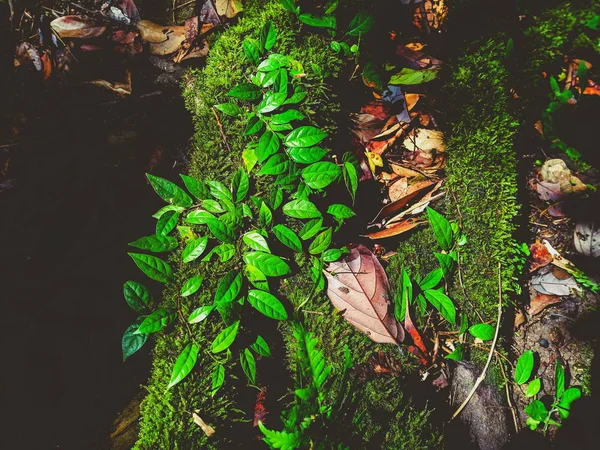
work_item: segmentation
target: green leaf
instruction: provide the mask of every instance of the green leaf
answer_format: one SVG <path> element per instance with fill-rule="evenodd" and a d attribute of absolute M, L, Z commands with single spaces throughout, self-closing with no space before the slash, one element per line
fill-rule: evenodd
<path fill-rule="evenodd" d="M 304 148 L 296 147 L 292 147 L 287 149 L 287 154 L 291 160 L 297 163 L 306 164 L 310 164 L 319 161 L 327 154 L 327 150 L 320 147 L 314 147 Z"/>
<path fill-rule="evenodd" d="M 278 175 L 287 172 L 289 165 L 289 161 L 286 155 L 281 153 L 279 153 L 270 157 L 262 167 L 258 174 L 259 175 Z"/>
<path fill-rule="evenodd" d="M 298 16 L 299 20 L 308 25 L 321 28 L 326 28 L 330 29 L 335 30 L 337 26 L 336 18 L 335 16 L 327 15 L 319 17 L 313 15 L 309 13 L 305 13 Z"/>
<path fill-rule="evenodd" d="M 257 112 L 261 114 L 265 114 L 275 110 L 281 106 L 287 97 L 287 93 L 273 92 L 269 92 L 265 94 L 263 99 L 259 104 L 257 108 Z"/>
<path fill-rule="evenodd" d="M 225 377 L 225 370 L 223 364 L 216 364 L 215 368 L 214 368 L 211 376 L 212 382 L 211 396 L 214 396 L 219 389 L 223 385 Z"/>
<path fill-rule="evenodd" d="M 210 231 L 216 239 L 226 243 L 235 241 L 235 236 L 232 230 L 224 223 L 218 220 L 208 220 L 207 223 Z"/>
<path fill-rule="evenodd" d="M 272 70 L 268 72 L 258 72 L 251 77 L 252 82 L 260 86 L 264 87 L 268 87 L 274 84 L 278 77 L 279 71 L 277 70 Z M 274 60 L 269 60 L 268 64 L 263 65 L 263 69 L 267 68 L 268 65 L 272 65 L 274 67 L 278 66 L 278 62 Z"/>
<path fill-rule="evenodd" d="M 541 401 L 535 400 L 527 406 L 524 411 L 532 418 L 540 422 L 542 422 L 546 420 L 549 414 L 549 412 Z"/>
<path fill-rule="evenodd" d="M 449 278 L 452 273 L 454 266 L 456 262 L 456 252 L 454 251 L 448 254 L 443 253 L 435 252 L 434 253 L 439 262 L 445 278 Z"/>
<path fill-rule="evenodd" d="M 215 308 L 215 305 L 205 305 L 196 309 L 189 315 L 188 319 L 188 323 L 193 324 L 198 323 L 206 319 Z"/>
<path fill-rule="evenodd" d="M 529 430 L 535 431 L 541 422 L 530 417 L 527 417 L 526 421 L 526 425 L 531 429 Z"/>
<path fill-rule="evenodd" d="M 356 169 L 354 165 L 350 162 L 344 162 L 344 178 L 347 189 L 350 194 L 352 198 L 353 203 L 354 203 L 358 186 L 358 174 Z"/>
<path fill-rule="evenodd" d="M 471 326 L 469 329 L 469 333 L 476 338 L 478 338 L 484 341 L 491 340 L 494 338 L 495 332 L 495 328 L 489 324 L 481 323 Z"/>
<path fill-rule="evenodd" d="M 280 147 L 280 140 L 278 136 L 274 133 L 270 131 L 266 131 L 261 137 L 259 141 L 258 146 L 256 150 L 256 156 L 258 157 L 258 161 L 262 164 L 272 155 L 278 152 Z"/>
<path fill-rule="evenodd" d="M 277 189 L 271 190 L 270 199 L 272 209 L 276 210 L 282 203 L 283 201 L 283 192 L 281 188 L 275 188 Z"/>
<path fill-rule="evenodd" d="M 326 250 L 323 254 L 323 261 L 326 262 L 332 262 L 336 261 L 340 259 L 344 253 L 341 249 L 328 249 L 330 250 Z"/>
<path fill-rule="evenodd" d="M 128 253 L 128 254 L 133 260 L 140 270 L 150 278 L 158 282 L 166 283 L 172 280 L 173 276 L 173 272 L 169 264 L 157 257 L 150 255 L 135 253 Z"/>
<path fill-rule="evenodd" d="M 374 62 L 369 61 L 365 65 L 362 72 L 362 80 L 365 85 L 376 89 L 379 91 L 383 91 L 384 89 L 383 81 L 379 73 L 378 67 Z"/>
<path fill-rule="evenodd" d="M 305 119 L 305 116 L 299 111 L 295 109 L 289 109 L 283 113 L 271 115 L 271 123 L 278 124 L 286 124 L 290 122 L 295 120 L 300 121 Z"/>
<path fill-rule="evenodd" d="M 259 225 L 262 227 L 266 227 L 270 225 L 272 221 L 273 217 L 271 210 L 268 207 L 265 202 L 262 202 L 259 211 Z"/>
<path fill-rule="evenodd" d="M 124 283 L 123 290 L 124 297 L 127 303 L 134 311 L 143 312 L 152 304 L 152 298 L 149 292 L 145 286 L 138 282 L 129 280 Z"/>
<path fill-rule="evenodd" d="M 170 251 L 176 248 L 178 244 L 176 239 L 170 236 L 154 235 L 144 237 L 140 238 L 134 241 L 127 244 L 131 246 L 139 249 L 146 250 L 154 252 L 161 252 Z"/>
<path fill-rule="evenodd" d="M 243 257 L 245 263 L 256 267 L 268 277 L 274 277 L 286 275 L 292 272 L 289 265 L 278 256 L 262 252 L 256 251 L 246 253 Z"/>
<path fill-rule="evenodd" d="M 396 85 L 414 85 L 429 82 L 433 80 L 437 77 L 439 70 L 435 69 L 426 69 L 416 70 L 408 68 L 403 68 L 402 70 L 391 77 L 389 84 Z"/>
<path fill-rule="evenodd" d="M 305 99 L 308 94 L 305 88 L 300 84 L 299 84 L 294 87 L 294 94 L 284 102 L 284 105 L 292 104 L 296 104 L 301 102 Z"/>
<path fill-rule="evenodd" d="M 273 21 L 268 21 L 264 26 L 260 34 L 260 43 L 261 47 L 268 51 L 273 47 L 276 41 L 277 33 Z"/>
<path fill-rule="evenodd" d="M 228 96 L 236 98 L 243 100 L 252 101 L 256 100 L 262 97 L 262 92 L 259 87 L 254 84 L 250 83 L 240 83 L 231 89 L 227 94 Z"/>
<path fill-rule="evenodd" d="M 525 393 L 526 397 L 535 397 L 539 392 L 541 388 L 541 380 L 538 378 L 534 378 L 528 385 Z"/>
<path fill-rule="evenodd" d="M 238 320 L 230 326 L 221 331 L 215 339 L 211 345 L 211 351 L 216 354 L 225 350 L 231 346 L 235 340 L 239 327 L 240 321 Z"/>
<path fill-rule="evenodd" d="M 240 116 L 244 114 L 244 110 L 242 108 L 235 104 L 231 103 L 224 103 L 213 106 L 215 107 L 215 108 L 223 113 L 228 116 L 235 117 L 236 117 Z"/>
<path fill-rule="evenodd" d="M 317 234 L 321 230 L 323 222 L 323 218 L 316 218 L 307 222 L 302 229 L 299 234 L 302 240 L 307 240 L 311 238 Z"/>
<path fill-rule="evenodd" d="M 188 263 L 196 259 L 202 255 L 208 243 L 208 235 L 203 237 L 197 238 L 190 241 L 183 250 L 182 257 L 184 263 Z"/>
<path fill-rule="evenodd" d="M 264 126 L 264 122 L 258 116 L 254 115 L 253 116 L 249 118 L 248 122 L 247 122 L 244 134 L 246 136 L 258 133 L 262 130 Z"/>
<path fill-rule="evenodd" d="M 302 252 L 302 244 L 299 238 L 296 233 L 286 226 L 281 224 L 279 224 L 273 227 L 273 231 L 275 235 L 280 242 L 296 252 Z"/>
<path fill-rule="evenodd" d="M 405 318 L 408 303 L 412 301 L 413 297 L 413 288 L 412 281 L 406 269 L 402 268 L 398 286 L 398 290 L 396 295 L 395 308 L 395 317 L 399 322 L 403 322 Z"/>
<path fill-rule="evenodd" d="M 263 337 L 259 335 L 256 340 L 250 347 L 253 350 L 259 355 L 267 357 L 271 357 L 271 352 L 270 348 L 268 344 Z"/>
<path fill-rule="evenodd" d="M 515 380 L 518 385 L 522 385 L 530 379 L 533 370 L 534 364 L 534 355 L 531 350 L 527 350 L 518 359 L 515 371 Z"/>
<path fill-rule="evenodd" d="M 200 200 L 208 198 L 209 194 L 209 189 L 204 183 L 197 179 L 180 173 L 180 176 L 184 182 L 185 185 L 189 192 L 195 197 Z"/>
<path fill-rule="evenodd" d="M 288 320 L 288 315 L 283 303 L 270 293 L 258 290 L 248 290 L 248 301 L 253 307 L 264 315 L 275 320 Z"/>
<path fill-rule="evenodd" d="M 218 181 L 207 181 L 207 185 L 209 186 L 211 195 L 218 200 L 226 200 L 233 201 L 233 197 L 231 191 L 222 183 Z"/>
<path fill-rule="evenodd" d="M 179 213 L 183 212 L 186 209 L 182 207 L 174 205 L 166 205 L 158 210 L 155 214 L 152 215 L 153 218 L 158 219 L 165 213 L 168 211 L 175 211 Z"/>
<path fill-rule="evenodd" d="M 310 165 L 303 169 L 302 176 L 308 186 L 314 189 L 321 189 L 326 187 L 338 178 L 341 174 L 341 170 L 339 166 L 332 162 L 326 161 L 322 161 Z"/>
<path fill-rule="evenodd" d="M 343 220 L 351 218 L 357 216 L 352 209 L 345 205 L 341 204 L 333 204 L 328 207 L 327 212 L 328 214 L 332 215 L 335 219 L 339 220 Z"/>
<path fill-rule="evenodd" d="M 171 378 L 167 388 L 168 389 L 182 381 L 191 371 L 196 364 L 199 348 L 196 344 L 190 343 L 185 347 L 178 357 L 172 372 Z"/>
<path fill-rule="evenodd" d="M 462 312 L 461 317 L 461 323 L 460 327 L 459 332 L 458 331 L 459 336 L 463 334 L 467 331 L 468 327 L 468 318 L 466 314 Z"/>
<path fill-rule="evenodd" d="M 217 220 L 216 216 L 211 213 L 207 211 L 201 210 L 196 210 L 189 213 L 186 218 L 186 222 L 194 224 L 206 224 L 210 220 Z"/>
<path fill-rule="evenodd" d="M 453 237 L 452 228 L 449 221 L 441 214 L 429 207 L 427 207 L 428 218 L 439 246 L 445 251 L 450 251 L 453 245 Z"/>
<path fill-rule="evenodd" d="M 419 284 L 420 289 L 423 290 L 433 289 L 433 288 L 437 287 L 443 276 L 443 272 L 442 269 L 435 269 L 427 274 Z"/>
<path fill-rule="evenodd" d="M 278 75 L 274 84 L 274 91 L 285 94 L 287 99 L 289 78 L 287 69 L 281 67 L 279 71 Z M 273 116 L 271 119 L 271 125 L 274 126 L 278 124 L 285 124 L 289 123 L 289 120 L 286 122 L 273 121 Z M 278 116 L 282 116 L 279 113 Z M 292 109 L 288 111 L 293 111 Z"/>
<path fill-rule="evenodd" d="M 253 214 L 250 208 L 247 204 L 244 203 L 240 206 L 242 206 L 242 216 L 245 217 L 252 219 L 253 218 Z"/>
<path fill-rule="evenodd" d="M 186 297 L 191 295 L 198 291 L 201 285 L 203 280 L 203 276 L 199 275 L 189 278 L 184 284 L 181 289 L 180 293 L 182 297 Z"/>
<path fill-rule="evenodd" d="M 321 214 L 317 207 L 310 201 L 306 199 L 300 199 L 298 200 L 294 200 L 285 204 L 282 209 L 284 214 L 290 217 L 299 219 L 316 218 L 320 218 Z"/>
<path fill-rule="evenodd" d="M 327 133 L 313 126 L 303 126 L 294 130 L 287 135 L 284 140 L 284 145 L 287 147 L 312 147 L 318 144 L 327 137 Z"/>
<path fill-rule="evenodd" d="M 423 292 L 423 293 L 428 301 L 437 309 L 442 316 L 452 324 L 452 326 L 456 326 L 456 310 L 454 305 L 451 299 L 439 290 L 427 290 Z"/>
<path fill-rule="evenodd" d="M 269 286 L 267 281 L 267 277 L 257 268 L 251 265 L 245 265 L 245 271 L 246 277 L 249 282 L 257 288 L 264 291 L 269 291 Z"/>
<path fill-rule="evenodd" d="M 372 29 L 375 21 L 374 17 L 372 14 L 365 11 L 361 11 L 353 18 L 348 27 L 349 29 L 347 34 L 351 36 L 356 36 L 363 35 L 368 32 Z"/>
<path fill-rule="evenodd" d="M 244 170 L 240 168 L 235 174 L 232 180 L 231 187 L 231 191 L 233 194 L 236 203 L 243 201 L 246 197 L 249 191 L 249 180 L 248 176 Z"/>
<path fill-rule="evenodd" d="M 247 57 L 247 59 L 255 65 L 258 65 L 260 58 L 260 54 L 258 49 L 258 45 L 253 40 L 245 39 L 242 44 L 245 56 Z"/>
<path fill-rule="evenodd" d="M 244 164 L 244 168 L 245 168 L 247 172 L 250 172 L 254 167 L 258 161 L 258 159 L 255 148 L 247 148 L 242 151 L 242 159 Z"/>
<path fill-rule="evenodd" d="M 239 294 L 242 286 L 242 274 L 234 270 L 232 270 L 225 275 L 219 282 L 214 299 L 214 303 L 223 305 L 228 303 L 232 303 Z"/>
<path fill-rule="evenodd" d="M 174 229 L 178 222 L 179 214 L 175 211 L 168 211 L 162 215 L 158 220 L 156 226 L 156 235 L 161 236 L 166 236 Z"/>
<path fill-rule="evenodd" d="M 160 331 L 166 327 L 174 319 L 175 315 L 172 311 L 163 308 L 159 308 L 146 317 L 144 319 L 135 333 L 138 334 L 147 334 L 154 333 Z"/>
<path fill-rule="evenodd" d="M 254 356 L 247 347 L 240 355 L 240 363 L 243 371 L 246 376 L 251 383 L 254 384 L 256 383 L 256 362 Z"/>
<path fill-rule="evenodd" d="M 221 204 L 218 201 L 210 199 L 207 199 L 202 201 L 202 205 L 205 209 L 211 213 L 217 214 L 225 212 L 225 210 Z"/>
<path fill-rule="evenodd" d="M 310 254 L 316 255 L 321 253 L 325 251 L 329 246 L 331 242 L 332 236 L 332 228 L 330 227 L 318 235 L 310 245 L 308 250 Z"/>
<path fill-rule="evenodd" d="M 557 358 L 555 369 L 555 398 L 560 399 L 564 392 L 566 386 L 564 369 Z"/>
<path fill-rule="evenodd" d="M 275 74 L 275 81 L 279 76 L 279 70 L 283 64 L 287 63 L 286 62 L 276 58 L 268 58 L 261 62 L 257 68 L 258 72 L 270 72 L 277 71 Z"/>
<path fill-rule="evenodd" d="M 183 189 L 170 181 L 150 174 L 146 174 L 147 178 L 155 191 L 163 200 L 170 204 L 186 208 L 191 206 L 193 202 L 191 198 Z"/>
<path fill-rule="evenodd" d="M 244 243 L 254 250 L 264 251 L 268 253 L 272 253 L 265 239 L 261 234 L 256 231 L 251 231 L 243 235 L 243 239 Z"/>
<path fill-rule="evenodd" d="M 215 254 L 219 256 L 222 263 L 226 262 L 232 258 L 235 254 L 235 247 L 233 244 L 229 244 L 225 243 L 226 244 L 221 244 L 213 248 L 202 260 L 204 262 L 210 261 L 211 257 Z"/>
<path fill-rule="evenodd" d="M 280 4 L 289 12 L 290 12 L 294 14 L 298 14 L 299 10 L 299 7 L 295 4 L 295 0 L 279 0 Z"/>
<path fill-rule="evenodd" d="M 567 419 L 571 412 L 571 406 L 574 401 L 578 400 L 581 396 L 581 389 L 573 387 L 564 391 L 557 406 L 558 406 L 559 412 L 561 419 Z"/>
<path fill-rule="evenodd" d="M 124 361 L 139 350 L 146 342 L 148 338 L 148 334 L 136 334 L 136 330 L 137 331 L 141 322 L 141 318 L 138 318 L 135 322 L 126 329 L 122 337 L 121 343 L 122 347 L 123 361 Z"/>
<path fill-rule="evenodd" d="M 448 359 L 456 361 L 462 361 L 464 358 L 464 350 L 462 346 L 463 345 L 458 344 L 453 351 L 449 354 L 445 356 L 445 359 Z"/>

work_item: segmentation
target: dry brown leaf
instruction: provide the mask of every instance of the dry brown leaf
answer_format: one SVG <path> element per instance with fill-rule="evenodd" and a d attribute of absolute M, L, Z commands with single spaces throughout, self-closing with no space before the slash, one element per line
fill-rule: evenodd
<path fill-rule="evenodd" d="M 394 173 L 402 177 L 412 178 L 413 177 L 422 176 L 420 172 L 411 169 L 403 166 L 399 164 L 390 163 L 390 165 Z"/>
<path fill-rule="evenodd" d="M 415 184 L 416 188 L 409 193 L 382 208 L 374 219 L 371 223 L 375 223 L 379 220 L 394 214 L 407 205 L 411 201 L 420 196 L 425 194 L 427 190 L 431 188 L 436 182 L 429 180 L 425 180 Z"/>
<path fill-rule="evenodd" d="M 388 191 L 388 196 L 392 202 L 399 199 L 406 195 L 408 188 L 408 182 L 407 178 L 399 178 L 389 186 Z"/>
<path fill-rule="evenodd" d="M 530 307 L 528 311 L 529 315 L 533 316 L 539 314 L 542 310 L 551 305 L 558 303 L 562 301 L 559 296 L 537 293 L 530 301 Z"/>
<path fill-rule="evenodd" d="M 97 20 L 84 16 L 70 15 L 65 16 L 54 19 L 50 24 L 53 31 L 61 38 L 93 38 L 102 35 L 106 30 L 106 26 L 101 25 Z"/>
<path fill-rule="evenodd" d="M 238 0 L 216 0 L 215 5 L 217 12 L 220 16 L 224 16 L 228 18 L 232 18 L 236 16 L 242 9 L 241 2 Z"/>
<path fill-rule="evenodd" d="M 515 316 L 514 323 L 513 325 L 515 330 L 516 330 L 527 321 L 526 316 L 522 310 L 523 309 L 518 308 L 516 311 Z"/>
<path fill-rule="evenodd" d="M 150 43 L 150 52 L 155 55 L 166 55 L 171 54 L 181 49 L 182 45 L 185 40 L 185 28 L 182 26 L 171 26 L 164 28 L 167 30 L 164 35 L 168 38 L 164 41 L 159 43 Z"/>
<path fill-rule="evenodd" d="M 554 270 L 534 276 L 531 281 L 533 288 L 540 293 L 548 295 L 566 296 L 571 294 L 571 290 L 578 290 L 579 288 L 574 278 L 568 273 L 566 279 L 563 274 L 554 269 Z"/>
<path fill-rule="evenodd" d="M 376 257 L 368 248 L 359 245 L 350 250 L 350 254 L 341 260 L 328 265 L 324 272 L 328 282 L 327 295 L 334 306 L 341 311 L 343 318 L 364 333 L 375 342 L 383 343 L 398 344 L 404 340 L 404 331 L 401 325 L 395 320 L 390 303 L 390 288 L 386 273 Z"/>
<path fill-rule="evenodd" d="M 445 145 L 443 141 L 443 134 L 441 131 L 418 128 L 413 130 L 408 134 L 403 143 L 404 147 L 410 151 L 425 150 L 435 150 L 438 152 L 445 152 Z"/>
<path fill-rule="evenodd" d="M 148 42 L 153 43 L 161 43 L 167 40 L 167 36 L 166 33 L 167 27 L 154 23 L 148 20 L 140 20 L 136 25 L 142 39 Z"/>
<path fill-rule="evenodd" d="M 418 102 L 420 97 L 425 96 L 421 94 L 408 93 L 406 94 L 405 95 L 405 99 L 407 107 L 407 110 L 410 111 L 415 107 Z"/>
<path fill-rule="evenodd" d="M 531 258 L 530 272 L 534 271 L 541 267 L 543 267 L 547 265 L 553 261 L 553 258 L 546 246 L 539 242 L 533 243 L 530 248 Z"/>
<path fill-rule="evenodd" d="M 367 237 L 374 240 L 377 239 L 382 239 L 392 237 L 406 232 L 411 230 L 417 226 L 426 222 L 425 220 L 414 218 L 409 218 L 395 224 L 389 227 L 379 231 L 365 235 Z"/>
<path fill-rule="evenodd" d="M 203 421 L 203 419 L 199 416 L 199 412 L 197 409 L 192 415 L 194 421 L 202 430 L 207 437 L 208 437 L 212 436 L 215 432 L 214 428 Z"/>
<path fill-rule="evenodd" d="M 131 72 L 127 70 L 126 74 L 126 78 L 125 82 L 110 82 L 106 80 L 94 80 L 83 83 L 84 84 L 89 84 L 106 89 L 120 96 L 125 96 L 130 95 L 132 91 L 132 87 Z"/>

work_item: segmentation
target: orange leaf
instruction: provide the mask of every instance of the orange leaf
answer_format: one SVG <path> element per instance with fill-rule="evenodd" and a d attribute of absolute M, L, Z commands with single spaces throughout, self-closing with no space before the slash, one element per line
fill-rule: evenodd
<path fill-rule="evenodd" d="M 373 239 L 381 239 L 390 237 L 398 235 L 408 231 L 412 229 L 421 224 L 426 223 L 425 220 L 413 218 L 409 218 L 402 221 L 388 228 L 366 235 L 364 236 Z"/>

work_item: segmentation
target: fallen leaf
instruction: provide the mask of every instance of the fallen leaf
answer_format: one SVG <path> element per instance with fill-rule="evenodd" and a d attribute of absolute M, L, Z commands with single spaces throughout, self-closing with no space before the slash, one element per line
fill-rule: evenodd
<path fill-rule="evenodd" d="M 166 34 L 167 28 L 164 26 L 156 24 L 148 20 L 140 20 L 136 25 L 142 39 L 148 42 L 153 43 L 162 43 L 168 39 Z"/>
<path fill-rule="evenodd" d="M 402 177 L 412 178 L 413 177 L 422 176 L 420 172 L 411 169 L 403 166 L 399 164 L 391 163 L 390 164 L 390 165 L 394 173 Z"/>
<path fill-rule="evenodd" d="M 216 0 L 215 5 L 217 12 L 220 16 L 224 16 L 228 18 L 232 18 L 236 16 L 242 9 L 241 4 L 239 0 Z"/>
<path fill-rule="evenodd" d="M 428 189 L 435 185 L 435 182 L 431 180 L 425 180 L 416 184 L 414 189 L 409 193 L 382 208 L 377 215 L 370 223 L 374 225 L 377 221 L 396 213 L 401 209 L 405 207 L 408 203 L 421 195 L 424 195 Z"/>
<path fill-rule="evenodd" d="M 165 28 L 165 35 L 167 39 L 159 43 L 150 43 L 150 52 L 155 55 L 166 55 L 174 53 L 180 49 L 185 40 L 185 28 L 182 26 L 170 26 Z"/>
<path fill-rule="evenodd" d="M 576 224 L 574 232 L 574 244 L 577 251 L 587 256 L 597 257 L 600 256 L 600 228 L 593 222 L 581 222 Z"/>
<path fill-rule="evenodd" d="M 368 248 L 358 245 L 350 250 L 350 254 L 344 258 L 328 265 L 324 272 L 328 282 L 327 295 L 334 306 L 341 311 L 343 318 L 368 336 L 373 341 L 383 343 L 398 344 L 404 340 L 404 331 L 401 325 L 396 322 L 390 307 L 390 288 L 386 273 L 376 257 Z"/>
<path fill-rule="evenodd" d="M 516 330 L 527 321 L 526 316 L 522 310 L 523 309 L 518 308 L 516 311 L 513 325 L 515 330 Z"/>
<path fill-rule="evenodd" d="M 406 307 L 404 325 L 405 329 L 411 337 L 415 345 L 418 349 L 420 354 L 419 358 L 423 366 L 428 366 L 429 364 L 428 352 L 424 341 L 422 337 L 414 325 L 411 318 L 409 308 L 409 301 L 406 302 Z"/>
<path fill-rule="evenodd" d="M 549 306 L 558 303 L 562 301 L 558 296 L 554 295 L 550 295 L 541 293 L 537 293 L 530 301 L 530 307 L 528 311 L 529 315 L 534 316 L 540 313 L 544 309 Z"/>
<path fill-rule="evenodd" d="M 212 1 L 203 1 L 201 9 L 198 15 L 200 23 L 207 24 L 212 24 L 216 25 L 221 24 L 221 20 L 214 6 Z"/>
<path fill-rule="evenodd" d="M 560 200 L 563 196 L 559 183 L 551 183 L 542 181 L 536 182 L 536 189 L 538 193 L 541 200 L 554 202 Z"/>
<path fill-rule="evenodd" d="M 199 411 L 197 409 L 192 415 L 194 421 L 202 430 L 207 437 L 208 437 L 212 436 L 215 432 L 214 428 L 211 426 L 205 423 L 201 417 L 198 414 Z"/>
<path fill-rule="evenodd" d="M 140 19 L 140 15 L 138 10 L 133 0 L 120 0 L 118 3 L 119 7 L 126 15 L 130 19 L 135 23 Z"/>
<path fill-rule="evenodd" d="M 560 159 L 550 159 L 543 164 L 540 172 L 541 180 L 544 182 L 554 184 L 558 184 L 560 188 L 560 192 L 563 194 L 569 194 L 575 192 L 580 192 L 586 190 L 586 186 L 577 177 L 573 176 L 571 172 L 564 161 Z"/>
<path fill-rule="evenodd" d="M 410 151 L 425 150 L 435 150 L 439 152 L 445 152 L 446 149 L 443 140 L 443 133 L 440 131 L 439 131 L 420 128 L 413 130 L 408 134 L 402 145 Z"/>
<path fill-rule="evenodd" d="M 424 219 L 410 218 L 399 222 L 389 227 L 379 231 L 365 235 L 364 236 L 374 240 L 375 239 L 380 239 L 392 237 L 409 231 L 419 225 L 427 222 Z"/>
<path fill-rule="evenodd" d="M 90 84 L 110 91 L 118 95 L 123 97 L 131 94 L 132 90 L 131 77 L 131 72 L 128 70 L 126 73 L 126 78 L 125 82 L 110 82 L 102 79 L 89 81 L 82 84 Z"/>
<path fill-rule="evenodd" d="M 578 290 L 579 288 L 574 278 L 570 275 L 564 279 L 560 279 L 555 275 L 556 271 L 550 271 L 546 273 L 539 274 L 532 278 L 531 282 L 534 289 L 540 293 L 548 295 L 566 296 L 571 294 L 571 289 Z"/>
<path fill-rule="evenodd" d="M 30 63 L 34 66 L 37 71 L 42 71 L 44 66 L 41 56 L 39 52 L 31 43 L 27 42 L 21 42 L 16 46 L 15 53 L 15 67 L 28 63 Z"/>
<path fill-rule="evenodd" d="M 553 261 L 553 258 L 546 246 L 539 242 L 536 242 L 530 246 L 531 259 L 530 272 L 534 271 L 541 267 L 543 267 L 547 265 Z"/>
<path fill-rule="evenodd" d="M 174 59 L 175 64 L 185 60 L 195 58 L 199 58 L 207 56 L 209 52 L 209 48 L 208 44 L 206 40 L 202 40 L 195 46 L 187 50 L 183 49 L 180 52 Z"/>
<path fill-rule="evenodd" d="M 106 30 L 106 26 L 101 25 L 97 20 L 88 17 L 73 15 L 67 15 L 53 20 L 50 24 L 53 31 L 61 38 L 93 38 L 102 35 Z"/>

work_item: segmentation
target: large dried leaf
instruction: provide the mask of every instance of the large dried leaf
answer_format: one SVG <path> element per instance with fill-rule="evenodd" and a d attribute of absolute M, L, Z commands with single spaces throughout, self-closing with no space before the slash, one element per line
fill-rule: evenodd
<path fill-rule="evenodd" d="M 417 226 L 426 222 L 425 220 L 413 218 L 409 218 L 396 223 L 382 230 L 365 235 L 365 237 L 372 239 L 380 239 L 392 237 L 406 232 L 411 230 Z"/>
<path fill-rule="evenodd" d="M 415 188 L 412 189 L 403 196 L 397 199 L 380 210 L 376 217 L 370 222 L 374 224 L 387 217 L 397 213 L 400 209 L 404 208 L 409 202 L 423 195 L 437 183 L 431 180 L 425 180 L 415 184 Z"/>
<path fill-rule="evenodd" d="M 103 26 L 94 19 L 88 17 L 72 15 L 68 15 L 53 20 L 50 24 L 51 28 L 60 38 L 93 38 L 102 35 L 106 30 L 106 26 Z"/>
<path fill-rule="evenodd" d="M 594 222 L 584 222 L 578 223 L 575 227 L 574 236 L 574 244 L 577 251 L 587 256 L 597 257 L 600 256 L 600 229 Z"/>
<path fill-rule="evenodd" d="M 219 15 L 224 16 L 228 18 L 232 18 L 236 16 L 242 9 L 241 2 L 238 0 L 216 0 L 215 3 L 216 9 Z"/>
<path fill-rule="evenodd" d="M 559 303 L 562 301 L 558 296 L 554 295 L 550 295 L 538 293 L 530 300 L 530 307 L 528 313 L 533 316 L 539 313 L 547 307 L 554 304 Z"/>
<path fill-rule="evenodd" d="M 185 26 L 170 26 L 165 28 L 164 33 L 167 39 L 159 43 L 150 43 L 150 52 L 155 55 L 166 55 L 171 54 L 179 50 L 185 40 Z"/>
<path fill-rule="evenodd" d="M 375 342 L 397 344 L 404 340 L 404 331 L 401 325 L 396 322 L 390 307 L 390 289 L 388 280 L 384 270 L 377 258 L 370 250 L 360 244 L 351 250 L 347 257 L 339 261 L 329 264 L 324 272 L 328 282 L 328 297 L 336 308 L 341 311 L 344 318 Z"/>
<path fill-rule="evenodd" d="M 142 39 L 148 42 L 153 43 L 161 43 L 167 40 L 167 27 L 154 23 L 148 20 L 140 20 L 136 25 Z"/>
<path fill-rule="evenodd" d="M 445 152 L 445 145 L 443 141 L 443 133 L 440 131 L 419 128 L 412 130 L 403 142 L 404 147 L 411 151 L 424 150 L 435 150 L 439 152 Z"/>
<path fill-rule="evenodd" d="M 541 267 L 543 267 L 554 261 L 552 256 L 544 244 L 537 242 L 530 246 L 530 250 L 531 256 L 532 261 L 530 267 L 530 272 L 534 271 Z"/>
<path fill-rule="evenodd" d="M 578 289 L 578 285 L 573 277 L 569 275 L 567 278 L 563 278 L 561 274 L 557 273 L 557 271 L 562 269 L 557 269 L 535 276 L 532 280 L 532 285 L 535 290 L 543 294 L 561 296 L 570 295 L 572 289 Z"/>

